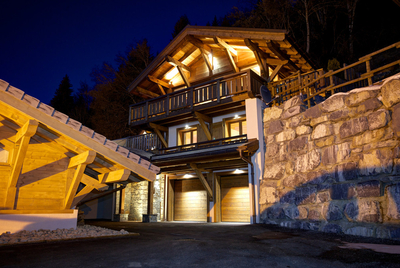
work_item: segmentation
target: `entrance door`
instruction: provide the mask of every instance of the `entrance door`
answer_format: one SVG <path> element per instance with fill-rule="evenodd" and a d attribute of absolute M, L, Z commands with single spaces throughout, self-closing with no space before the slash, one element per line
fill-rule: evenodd
<path fill-rule="evenodd" d="M 248 175 L 245 176 L 239 176 L 221 177 L 221 211 L 222 221 L 229 222 L 250 222 L 250 205 L 249 196 Z"/>
<path fill-rule="evenodd" d="M 175 190 L 174 213 L 174 221 L 207 221 L 207 195 L 205 190 L 199 179 L 191 179 L 189 180 L 176 180 L 174 188 Z"/>

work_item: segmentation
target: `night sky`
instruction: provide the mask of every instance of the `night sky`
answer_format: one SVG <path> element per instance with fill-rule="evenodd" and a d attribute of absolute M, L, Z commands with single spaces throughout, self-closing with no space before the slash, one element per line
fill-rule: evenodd
<path fill-rule="evenodd" d="M 114 59 L 119 52 L 126 52 L 127 46 L 146 37 L 154 55 L 162 50 L 171 40 L 175 24 L 182 15 L 186 14 L 192 25 L 204 26 L 207 22 L 211 23 L 215 15 L 219 18 L 231 11 L 233 6 L 243 6 L 245 2 L 241 0 L 203 0 L 199 1 L 183 0 L 166 1 L 138 0 L 113 0 L 109 1 L 99 0 L 67 0 L 53 1 L 12 0 L 8 1 L 0 1 L 0 78 L 5 81 L 48 104 L 52 98 L 63 77 L 67 74 L 75 90 L 80 87 L 80 82 L 84 81 L 92 85 L 89 75 L 93 68 L 99 66 L 104 62 L 115 64 Z"/>

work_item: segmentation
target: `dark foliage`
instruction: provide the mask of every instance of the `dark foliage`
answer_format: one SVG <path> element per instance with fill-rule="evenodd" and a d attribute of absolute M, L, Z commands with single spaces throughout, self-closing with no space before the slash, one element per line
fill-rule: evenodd
<path fill-rule="evenodd" d="M 55 92 L 55 96 L 51 99 L 50 104 L 53 108 L 65 114 L 70 115 L 70 113 L 74 106 L 74 100 L 72 94 L 73 92 L 72 85 L 68 76 L 69 75 L 65 75 L 65 76 L 62 80 L 58 88 Z"/>

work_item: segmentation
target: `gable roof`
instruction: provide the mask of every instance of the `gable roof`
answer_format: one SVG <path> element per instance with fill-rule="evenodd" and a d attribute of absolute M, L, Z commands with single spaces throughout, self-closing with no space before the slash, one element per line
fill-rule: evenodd
<path fill-rule="evenodd" d="M 251 65 L 257 64 L 255 53 L 272 68 L 282 65 L 283 67 L 280 72 L 284 76 L 289 75 L 296 71 L 307 72 L 314 68 L 313 64 L 305 53 L 303 53 L 287 35 L 287 30 L 265 29 L 253 29 L 226 27 L 192 26 L 188 25 L 161 51 L 153 61 L 128 87 L 128 91 L 143 93 L 149 97 L 157 97 L 157 95 L 165 93 L 160 87 L 166 88 L 166 90 L 184 85 L 184 81 L 178 79 L 176 83 L 172 83 L 172 79 L 168 76 L 175 65 L 180 65 L 186 69 L 189 73 L 192 65 L 198 69 L 198 65 L 205 64 L 201 68 L 207 70 L 206 65 L 207 57 L 212 57 L 222 51 L 229 50 L 237 64 L 237 70 L 247 68 Z M 199 75 L 198 71 L 189 77 L 190 82 L 195 84 L 219 75 L 226 74 L 236 70 L 224 68 L 226 69 L 213 69 L 207 77 Z"/>

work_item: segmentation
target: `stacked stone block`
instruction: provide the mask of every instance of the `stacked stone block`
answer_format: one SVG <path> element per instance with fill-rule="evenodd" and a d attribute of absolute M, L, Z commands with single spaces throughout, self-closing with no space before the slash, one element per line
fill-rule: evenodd
<path fill-rule="evenodd" d="M 261 218 L 264 223 L 277 224 L 288 227 L 357 235 L 396 239 L 400 237 L 400 77 L 392 77 L 380 85 L 359 89 L 346 93 L 339 93 L 332 96 L 325 101 L 309 109 L 304 106 L 301 95 L 286 101 L 282 106 L 267 108 L 264 112 L 264 131 L 266 148 L 264 176 L 260 186 L 260 198 Z"/>

